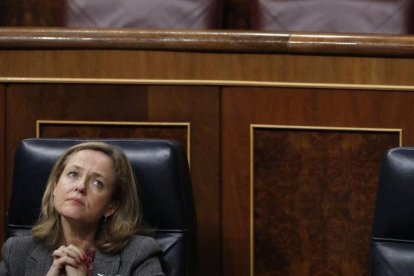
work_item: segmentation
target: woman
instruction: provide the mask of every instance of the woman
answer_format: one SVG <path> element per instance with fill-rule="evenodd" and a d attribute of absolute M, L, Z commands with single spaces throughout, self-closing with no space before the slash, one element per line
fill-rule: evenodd
<path fill-rule="evenodd" d="M 94 142 L 86 142 L 72 147 L 63 154 L 52 169 L 42 201 L 42 207 L 39 220 L 32 230 L 33 237 L 16 237 L 8 239 L 3 247 L 3 261 L 0 265 L 0 275 L 45 275 L 49 276 L 62 275 L 164 275 L 158 257 L 160 250 L 155 240 L 149 237 L 134 234 L 145 232 L 141 220 L 142 216 L 132 169 L 125 155 L 117 148 L 104 143 Z"/>

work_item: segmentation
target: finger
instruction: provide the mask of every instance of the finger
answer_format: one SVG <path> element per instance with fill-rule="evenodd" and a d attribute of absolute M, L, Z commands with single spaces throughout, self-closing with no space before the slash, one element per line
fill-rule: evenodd
<path fill-rule="evenodd" d="M 64 246 L 60 246 L 60 247 L 52 252 L 52 256 L 55 257 L 61 257 L 67 254 L 65 252 L 66 247 Z"/>
<path fill-rule="evenodd" d="M 50 269 L 49 272 L 58 272 L 62 269 L 68 265 L 72 266 L 78 266 L 78 265 L 74 259 L 67 257 L 61 257 L 63 258 L 54 259 L 54 260 Z M 60 273 L 59 274 L 60 276 Z"/>
<path fill-rule="evenodd" d="M 64 246 L 62 246 L 60 247 L 52 253 L 52 255 L 54 259 L 60 259 L 64 257 L 68 257 L 75 260 L 77 263 L 81 263 L 84 259 L 82 254 L 82 250 L 74 246 L 70 246 L 66 247 Z"/>
<path fill-rule="evenodd" d="M 80 248 L 73 245 L 70 245 L 66 247 L 68 255 L 69 255 L 74 258 L 78 261 L 82 261 L 85 260 L 85 254 L 84 250 Z"/>
<path fill-rule="evenodd" d="M 82 265 L 82 264 L 75 259 L 69 256 L 64 256 L 60 258 L 55 260 L 54 263 L 55 264 L 61 268 L 67 265 L 77 268 Z"/>

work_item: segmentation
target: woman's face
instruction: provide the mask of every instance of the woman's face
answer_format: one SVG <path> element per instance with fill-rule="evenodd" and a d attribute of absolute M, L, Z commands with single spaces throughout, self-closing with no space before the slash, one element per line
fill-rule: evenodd
<path fill-rule="evenodd" d="M 82 150 L 75 153 L 69 160 L 55 186 L 53 191 L 54 199 L 54 206 L 58 213 L 65 219 L 88 224 L 98 224 L 100 220 L 103 216 L 109 216 L 114 212 L 115 208 L 111 201 L 112 195 L 114 188 L 114 173 L 113 162 L 108 156 L 101 152 L 92 150 Z"/>

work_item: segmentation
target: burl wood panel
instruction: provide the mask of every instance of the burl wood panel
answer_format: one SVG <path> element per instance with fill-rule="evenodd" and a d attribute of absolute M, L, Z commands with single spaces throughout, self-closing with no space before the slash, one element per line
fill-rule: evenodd
<path fill-rule="evenodd" d="M 5 221 L 6 207 L 7 198 L 6 187 L 6 182 L 5 169 L 6 163 L 5 152 L 6 142 L 5 138 L 6 134 L 5 129 L 6 128 L 5 121 L 5 112 L 6 108 L 5 101 L 5 86 L 2 84 L 0 84 L 0 192 L 1 196 L 0 203 L 0 220 L 1 222 Z M 0 241 L 4 240 L 4 234 L 5 228 L 0 226 Z"/>
<path fill-rule="evenodd" d="M 254 162 L 253 179 L 253 212 L 254 275 L 369 275 L 369 263 L 370 237 L 379 168 L 384 153 L 389 149 L 399 145 L 399 132 L 385 132 L 334 130 L 302 130 L 262 128 L 253 128 L 253 158 Z"/>
<path fill-rule="evenodd" d="M 197 236 L 198 240 L 197 249 L 198 264 L 196 275 L 218 275 L 221 268 L 220 259 L 220 189 L 218 176 L 219 144 L 219 87 L 183 86 L 109 85 L 49 84 L 10 84 L 7 93 L 7 166 L 11 168 L 13 163 L 13 154 L 17 143 L 22 139 L 35 136 L 36 126 L 36 120 L 130 122 L 185 122 L 191 124 L 191 172 L 196 208 L 198 228 Z M 43 135 L 60 135 L 62 130 L 64 135 L 103 135 L 112 137 L 122 135 L 121 132 L 129 132 L 128 137 L 132 137 L 136 129 L 124 130 L 107 128 L 98 130 L 86 130 L 70 128 L 63 130 L 56 126 L 46 129 L 42 127 Z M 7 174 L 8 183 L 7 195 L 10 195 L 10 189 L 11 169 Z M 153 134 L 167 135 L 159 129 L 149 131 Z M 180 139 L 184 132 L 180 129 L 175 135 Z M 170 133 L 177 129 L 169 129 Z"/>
<path fill-rule="evenodd" d="M 250 269 L 250 177 L 250 125 L 255 124 L 299 126 L 339 127 L 362 128 L 383 128 L 402 129 L 404 146 L 414 145 L 414 125 L 412 119 L 414 115 L 414 96 L 413 92 L 327 89 L 285 88 L 224 87 L 222 93 L 222 211 L 223 275 L 250 275 Z M 343 162 L 351 162 L 345 158 Z M 366 154 L 365 149 L 361 154 Z M 354 176 L 354 171 L 349 173 Z"/>

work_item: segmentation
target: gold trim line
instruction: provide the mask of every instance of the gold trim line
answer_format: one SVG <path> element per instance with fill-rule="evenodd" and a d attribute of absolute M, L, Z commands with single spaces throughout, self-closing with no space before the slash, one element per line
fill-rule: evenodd
<path fill-rule="evenodd" d="M 192 85 L 196 86 L 200 85 L 209 86 L 238 86 L 261 87 L 286 87 L 309 88 L 332 89 L 348 89 L 371 90 L 389 90 L 414 91 L 414 85 L 393 85 L 371 84 L 358 84 L 324 83 L 291 82 L 253 81 L 231 80 L 200 80 L 178 79 L 171 80 L 161 79 L 142 79 L 88 78 L 41 78 L 19 77 L 0 77 L 0 82 L 7 83 L 55 83 L 78 84 L 137 84 L 160 85 Z"/>

